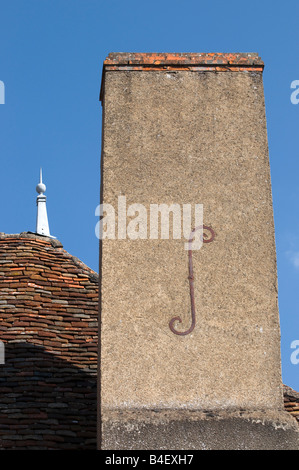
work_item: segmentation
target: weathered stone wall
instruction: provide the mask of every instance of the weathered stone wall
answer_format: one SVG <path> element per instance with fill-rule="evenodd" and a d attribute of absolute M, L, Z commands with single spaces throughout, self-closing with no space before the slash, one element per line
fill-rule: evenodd
<path fill-rule="evenodd" d="M 155 70 L 136 70 L 133 58 L 127 69 L 124 65 L 117 70 L 106 70 L 104 79 L 103 193 L 103 202 L 112 204 L 116 209 L 118 195 L 126 195 L 128 205 L 140 202 L 150 211 L 150 203 L 203 204 L 204 223 L 216 232 L 215 240 L 193 254 L 197 326 L 189 337 L 177 337 L 170 332 L 168 324 L 171 317 L 182 316 L 185 329 L 190 321 L 190 304 L 188 284 L 187 253 L 184 249 L 184 240 L 117 240 L 103 240 L 101 280 L 102 284 L 102 405 L 115 408 L 126 406 L 215 408 L 250 407 L 277 407 L 282 403 L 275 247 L 262 75 L 260 71 L 225 71 L 164 70 L 163 58 Z"/>
<path fill-rule="evenodd" d="M 177 329 L 186 330 L 190 324 L 190 296 L 188 282 L 188 256 L 184 248 L 185 239 L 154 240 L 148 239 L 104 239 L 102 243 L 100 276 L 101 346 L 101 398 L 103 433 L 103 446 L 113 445 L 113 429 L 117 436 L 115 442 L 127 443 L 117 433 L 117 429 L 127 429 L 124 414 L 132 416 L 133 410 L 139 424 L 127 435 L 128 443 L 135 430 L 142 441 L 142 415 L 144 411 L 144 423 L 150 423 L 147 412 L 152 411 L 163 420 L 163 410 L 173 410 L 172 419 L 178 424 L 180 410 L 227 412 L 234 410 L 267 410 L 272 414 L 283 409 L 280 355 L 280 333 L 277 294 L 276 260 L 272 203 L 261 59 L 255 54 L 123 54 L 110 54 L 104 64 L 101 98 L 103 105 L 102 184 L 103 201 L 117 208 L 119 196 L 126 196 L 128 206 L 135 203 L 143 204 L 150 214 L 150 204 L 203 204 L 204 223 L 215 231 L 215 240 L 193 253 L 194 293 L 196 308 L 196 327 L 188 336 L 177 336 L 170 331 L 169 322 L 172 317 L 182 317 L 182 324 L 177 324 Z"/>

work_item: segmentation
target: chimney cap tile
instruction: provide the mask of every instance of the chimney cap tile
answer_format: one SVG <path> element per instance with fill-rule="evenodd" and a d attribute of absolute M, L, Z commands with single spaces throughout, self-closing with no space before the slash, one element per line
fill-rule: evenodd
<path fill-rule="evenodd" d="M 226 53 L 222 52 L 214 53 L 168 53 L 114 52 L 110 52 L 103 63 L 102 76 L 100 95 L 100 101 L 103 102 L 104 98 L 104 76 L 106 71 L 164 71 L 169 71 L 218 72 L 263 72 L 264 68 L 264 63 L 257 52 L 239 53 Z"/>
<path fill-rule="evenodd" d="M 212 53 L 147 53 L 111 52 L 104 61 L 104 66 L 127 65 L 152 65 L 156 66 L 175 65 L 179 66 L 182 65 L 215 65 L 213 66 L 222 65 L 251 66 L 265 66 L 258 53 L 253 52 L 243 53 L 223 53 L 225 52 Z"/>

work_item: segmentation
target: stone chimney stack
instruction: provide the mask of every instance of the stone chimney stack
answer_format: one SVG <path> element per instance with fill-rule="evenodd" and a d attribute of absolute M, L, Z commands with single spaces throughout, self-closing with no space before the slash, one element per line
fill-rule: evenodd
<path fill-rule="evenodd" d="M 256 53 L 111 53 L 104 62 L 101 92 L 103 111 L 102 172 L 102 217 L 100 276 L 100 316 L 99 447 L 103 449 L 277 449 L 298 448 L 298 424 L 283 411 L 275 241 L 263 85 L 263 62 Z M 203 208 L 203 217 L 192 223 L 190 232 L 183 216 L 186 207 L 191 208 L 193 220 L 196 208 Z M 188 251 L 185 246 L 191 236 L 195 239 L 196 229 L 201 230 L 198 249 L 190 242 Z M 149 225 L 158 209 L 162 227 Z M 170 215 L 168 228 L 163 210 Z"/>

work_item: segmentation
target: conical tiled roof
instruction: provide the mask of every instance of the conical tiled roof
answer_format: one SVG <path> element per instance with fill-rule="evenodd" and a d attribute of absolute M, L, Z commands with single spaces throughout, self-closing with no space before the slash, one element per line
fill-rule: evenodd
<path fill-rule="evenodd" d="M 284 393 L 284 404 L 285 408 L 291 415 L 295 417 L 299 425 L 299 393 L 289 387 L 284 385 L 283 389 Z"/>
<path fill-rule="evenodd" d="M 97 355 L 98 275 L 77 259 L 65 251 L 59 241 L 50 238 L 28 233 L 23 233 L 16 235 L 0 234 L 0 339 L 5 345 L 5 364 L 0 366 L 0 448 L 40 448 L 87 449 L 96 447 L 96 389 Z"/>

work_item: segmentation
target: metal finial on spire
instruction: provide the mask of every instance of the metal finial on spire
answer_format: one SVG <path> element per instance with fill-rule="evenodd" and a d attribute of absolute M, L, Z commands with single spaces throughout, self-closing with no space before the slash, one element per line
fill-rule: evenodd
<path fill-rule="evenodd" d="M 46 191 L 46 187 L 44 183 L 43 185 L 42 178 L 42 168 L 40 168 L 40 179 L 39 183 L 36 187 L 36 191 L 40 194 L 42 194 Z"/>
<path fill-rule="evenodd" d="M 46 205 L 46 197 L 44 194 L 46 190 L 46 185 L 42 181 L 42 170 L 40 167 L 40 180 L 37 186 L 36 185 L 36 190 L 39 195 L 37 197 L 37 212 L 36 229 L 36 233 L 42 235 L 46 236 L 50 236 L 50 233 L 48 221 Z"/>

